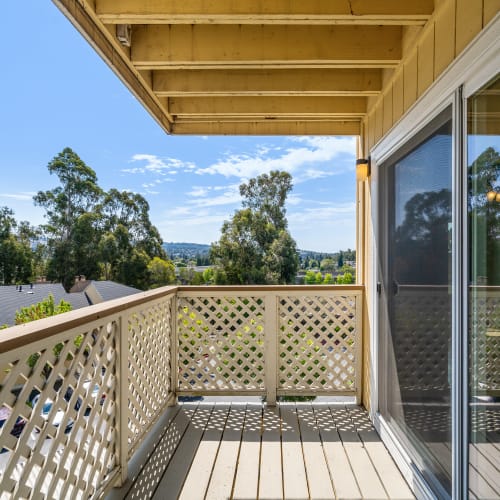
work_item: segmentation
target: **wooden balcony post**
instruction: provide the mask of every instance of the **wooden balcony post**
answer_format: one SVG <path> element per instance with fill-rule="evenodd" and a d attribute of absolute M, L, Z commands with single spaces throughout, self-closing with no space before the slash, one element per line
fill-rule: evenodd
<path fill-rule="evenodd" d="M 175 406 L 178 401 L 177 395 L 178 379 L 179 368 L 178 343 L 178 301 L 177 294 L 175 294 L 171 303 L 171 316 L 170 339 L 170 391 L 172 394 L 168 401 L 168 406 Z"/>
<path fill-rule="evenodd" d="M 363 314 L 364 296 L 362 292 L 357 292 L 355 295 L 355 330 L 356 334 L 355 341 L 356 345 L 355 358 L 355 373 L 356 395 L 356 404 L 359 405 L 362 403 L 363 386 L 363 356 L 364 355 L 363 348 Z"/>
<path fill-rule="evenodd" d="M 117 420 L 117 442 L 118 448 L 117 453 L 119 462 L 120 474 L 117 486 L 122 486 L 127 479 L 128 475 L 128 392 L 129 388 L 128 383 L 128 313 L 122 313 L 119 319 L 119 327 L 117 343 L 118 349 L 117 364 L 117 389 L 118 401 L 116 402 Z"/>
<path fill-rule="evenodd" d="M 270 406 L 275 406 L 277 397 L 277 372 L 278 362 L 277 358 L 278 352 L 278 306 L 277 301 L 279 296 L 275 293 L 267 293 L 265 297 L 265 319 L 264 323 L 265 341 L 265 365 L 266 402 Z"/>

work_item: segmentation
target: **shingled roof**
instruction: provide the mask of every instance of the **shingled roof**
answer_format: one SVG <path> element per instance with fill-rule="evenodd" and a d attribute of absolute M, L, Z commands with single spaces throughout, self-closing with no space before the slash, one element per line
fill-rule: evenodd
<path fill-rule="evenodd" d="M 63 299 L 71 304 L 73 309 L 77 309 L 91 305 L 97 302 L 91 293 L 86 293 L 87 286 L 92 285 L 104 301 L 120 298 L 140 292 L 138 289 L 110 281 L 95 281 L 87 280 L 85 288 L 82 286 L 80 290 L 70 293 L 66 292 L 61 284 L 42 283 L 38 284 L 17 286 L 0 286 L 0 325 L 6 324 L 13 325 L 16 311 L 23 307 L 27 307 L 43 300 L 52 294 L 56 303 Z"/>

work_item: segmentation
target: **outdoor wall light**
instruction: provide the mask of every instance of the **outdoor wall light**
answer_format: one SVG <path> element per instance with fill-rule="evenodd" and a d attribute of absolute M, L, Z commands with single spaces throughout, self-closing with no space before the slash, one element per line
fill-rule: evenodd
<path fill-rule="evenodd" d="M 370 159 L 358 159 L 356 162 L 356 177 L 358 181 L 364 181 L 368 179 L 370 175 Z"/>
<path fill-rule="evenodd" d="M 486 196 L 488 201 L 491 202 L 495 201 L 500 202 L 500 192 L 497 192 L 492 190 L 488 192 L 487 192 Z"/>

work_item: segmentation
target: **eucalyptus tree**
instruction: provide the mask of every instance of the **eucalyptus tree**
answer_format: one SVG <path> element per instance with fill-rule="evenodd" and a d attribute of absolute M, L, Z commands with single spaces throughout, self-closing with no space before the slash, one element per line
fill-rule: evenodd
<path fill-rule="evenodd" d="M 220 240 L 212 245 L 210 251 L 211 259 L 222 272 L 216 275 L 227 284 L 282 284 L 295 282 L 295 277 L 298 266 L 298 257 L 296 243 L 288 231 L 285 205 L 287 197 L 293 187 L 291 175 L 287 172 L 273 171 L 252 179 L 247 183 L 240 186 L 243 208 L 237 211 L 229 221 L 225 221 L 222 227 Z"/>

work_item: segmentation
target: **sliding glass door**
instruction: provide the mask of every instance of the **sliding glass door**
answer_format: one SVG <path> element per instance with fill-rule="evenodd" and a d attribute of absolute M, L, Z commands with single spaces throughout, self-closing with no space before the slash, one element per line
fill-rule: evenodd
<path fill-rule="evenodd" d="M 447 498 L 451 493 L 451 352 L 452 316 L 451 274 L 452 262 L 452 112 L 450 106 L 380 167 L 381 179 L 382 219 L 380 241 L 383 246 L 381 268 L 382 294 L 380 360 L 382 383 L 381 414 L 410 454 L 413 461 L 439 498 Z"/>
<path fill-rule="evenodd" d="M 467 100 L 467 130 L 468 230 L 469 235 L 468 294 L 469 396 L 469 490 L 471 497 L 486 499 L 500 498 L 500 78 L 497 77 Z"/>

